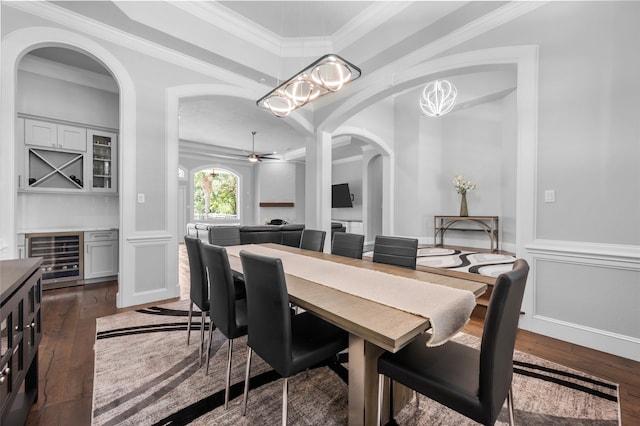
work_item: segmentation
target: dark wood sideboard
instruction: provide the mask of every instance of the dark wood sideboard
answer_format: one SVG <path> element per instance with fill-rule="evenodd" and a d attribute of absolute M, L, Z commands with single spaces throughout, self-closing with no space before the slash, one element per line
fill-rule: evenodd
<path fill-rule="evenodd" d="M 42 337 L 41 293 L 42 289 L 41 281 L 42 273 L 41 269 L 42 257 L 25 259 L 0 261 L 0 288 L 1 292 L 0 319 L 0 425 L 21 425 L 25 423 L 30 407 L 38 399 L 38 347 Z"/>

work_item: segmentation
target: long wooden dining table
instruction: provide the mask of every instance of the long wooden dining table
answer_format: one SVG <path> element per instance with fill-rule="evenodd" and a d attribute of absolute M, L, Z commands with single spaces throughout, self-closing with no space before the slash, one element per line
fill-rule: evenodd
<path fill-rule="evenodd" d="M 373 425 L 376 421 L 378 393 L 377 366 L 377 359 L 384 351 L 397 352 L 417 336 L 431 327 L 429 319 L 419 315 L 381 303 L 347 293 L 314 280 L 305 279 L 288 273 L 285 265 L 286 281 L 290 302 L 349 332 L 348 394 L 349 414 L 348 420 L 350 425 Z M 356 259 L 276 244 L 260 244 L 259 246 L 281 251 L 284 255 L 291 253 L 306 256 L 324 261 L 328 270 L 338 263 L 355 267 L 388 273 L 389 289 L 394 289 L 393 277 L 403 277 L 424 282 L 472 292 L 476 298 L 486 291 L 487 285 L 477 281 L 372 262 L 368 260 Z M 230 265 L 233 271 L 242 274 L 242 266 L 239 256 L 241 250 L 252 251 L 252 245 L 227 247 Z M 411 394 L 407 392 L 400 396 L 394 390 L 394 408 L 398 400 L 406 401 Z"/>

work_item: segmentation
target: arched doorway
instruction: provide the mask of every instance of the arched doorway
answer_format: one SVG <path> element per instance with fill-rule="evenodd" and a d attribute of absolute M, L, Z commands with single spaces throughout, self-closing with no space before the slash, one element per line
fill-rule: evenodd
<path fill-rule="evenodd" d="M 427 81 L 431 76 L 438 75 L 460 69 L 485 66 L 511 64 L 516 67 L 517 77 L 516 95 L 517 99 L 516 113 L 517 129 L 517 157 L 515 161 L 517 169 L 516 198 L 516 237 L 515 250 L 518 257 L 526 257 L 525 243 L 535 240 L 535 164 L 537 140 L 537 81 L 538 53 L 537 46 L 526 45 L 494 48 L 460 53 L 421 62 L 416 58 L 416 65 L 406 69 L 399 75 L 394 75 L 394 83 L 390 86 L 384 78 L 377 84 L 372 84 L 348 99 L 329 114 L 319 126 L 329 132 L 337 131 L 342 125 L 369 105 Z M 393 203 L 385 202 L 383 209 L 385 215 L 393 216 Z M 384 171 L 384 185 L 395 174 Z"/>
<path fill-rule="evenodd" d="M 0 208 L 0 233 L 6 240 L 8 248 L 7 252 L 0 255 L 4 258 L 15 257 L 17 233 L 16 216 L 17 194 L 15 190 L 17 184 L 15 139 L 16 135 L 16 86 L 18 65 L 25 54 L 32 50 L 43 47 L 63 47 L 82 52 L 104 65 L 110 72 L 117 84 L 120 93 L 118 121 L 120 148 L 118 154 L 119 171 L 118 176 L 120 197 L 122 201 L 119 205 L 119 291 L 117 297 L 117 306 L 121 307 L 136 304 L 133 300 L 135 271 L 134 250 L 132 245 L 126 243 L 126 237 L 135 231 L 134 197 L 135 185 L 122 185 L 124 181 L 135 182 L 135 163 L 124 161 L 125 158 L 135 158 L 135 124 L 136 120 L 135 101 L 135 87 L 127 71 L 116 57 L 101 45 L 76 33 L 56 28 L 39 27 L 21 29 L 8 34 L 3 39 L 1 80 L 3 96 L 1 100 L 2 134 L 0 150 L 3 154 L 0 160 L 0 176 L 6 184 L 0 187 L 1 198 L 8 201 Z"/>

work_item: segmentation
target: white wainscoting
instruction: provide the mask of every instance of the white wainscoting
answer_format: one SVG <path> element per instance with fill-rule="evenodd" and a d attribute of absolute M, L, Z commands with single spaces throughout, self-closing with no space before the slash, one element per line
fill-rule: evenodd
<path fill-rule="evenodd" d="M 526 246 L 531 267 L 523 309 L 525 313 L 521 326 L 531 331 L 634 360 L 640 361 L 640 247 L 589 243 L 543 240 L 537 240 Z"/>
<path fill-rule="evenodd" d="M 128 246 L 126 251 L 132 257 L 124 262 L 132 270 L 125 276 L 133 278 L 133 282 L 120 281 L 117 302 L 117 307 L 125 307 L 180 297 L 177 267 L 177 244 L 176 239 L 173 235 L 165 233 L 137 233 L 124 239 L 122 243 Z M 171 257 L 176 257 L 176 262 L 169 261 Z M 120 277 L 124 277 L 121 272 Z"/>

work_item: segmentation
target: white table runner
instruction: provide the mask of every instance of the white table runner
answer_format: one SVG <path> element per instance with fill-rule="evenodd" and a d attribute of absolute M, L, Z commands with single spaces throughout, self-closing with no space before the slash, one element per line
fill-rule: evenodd
<path fill-rule="evenodd" d="M 366 299 L 427 318 L 431 322 L 432 338 L 427 342 L 427 346 L 439 346 L 455 335 L 467 322 L 476 304 L 475 297 L 472 292 L 358 267 L 324 260 L 263 246 L 247 245 L 226 247 L 228 254 L 238 257 L 242 250 L 260 255 L 281 258 L 285 273 Z"/>

